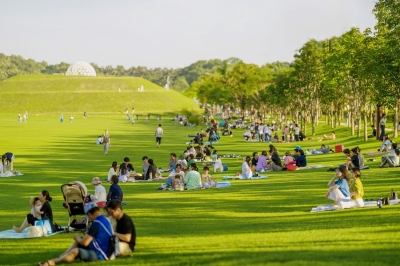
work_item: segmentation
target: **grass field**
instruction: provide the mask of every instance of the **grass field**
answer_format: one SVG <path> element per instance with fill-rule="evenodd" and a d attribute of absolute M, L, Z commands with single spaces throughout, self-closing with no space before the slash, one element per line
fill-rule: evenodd
<path fill-rule="evenodd" d="M 377 208 L 354 209 L 312 214 L 309 210 L 317 205 L 332 203 L 324 198 L 327 183 L 334 174 L 324 169 L 270 173 L 267 180 L 233 181 L 230 188 L 180 192 L 156 191 L 159 183 L 121 183 L 127 203 L 123 210 L 134 219 L 138 236 L 135 254 L 110 262 L 95 263 L 101 265 L 341 265 L 396 265 L 400 258 L 399 206 L 385 206 L 381 209 Z M 160 150 L 155 147 L 154 131 L 159 121 L 151 120 L 147 125 L 140 118 L 133 127 L 122 115 L 94 115 L 85 120 L 78 115 L 73 122 L 58 123 L 58 115 L 29 116 L 27 123 L 17 123 L 15 115 L 0 114 L 2 139 L 1 152 L 11 151 L 16 155 L 15 168 L 25 176 L 6 178 L 0 178 L 0 230 L 10 229 L 14 224 L 19 226 L 29 210 L 29 196 L 37 196 L 42 189 L 48 189 L 53 199 L 51 203 L 56 223 L 67 225 L 68 213 L 62 206 L 61 184 L 76 180 L 84 181 L 90 191 L 95 191 L 90 182 L 94 175 L 104 179 L 113 160 L 120 162 L 127 155 L 135 167 L 140 168 L 142 155 L 146 155 L 154 159 L 157 166 L 164 167 L 168 164 L 170 152 L 182 153 L 185 148 L 186 135 L 195 133 L 200 127 L 185 127 L 175 124 L 165 117 L 161 120 L 165 136 Z M 0 240 L 0 265 L 34 265 L 38 262 L 56 256 L 65 250 L 72 241 L 72 233 L 38 239 Z M 362 176 L 366 200 L 386 196 L 392 188 L 400 192 L 399 169 L 377 169 L 380 157 L 365 157 L 378 159 L 368 163 L 372 169 L 363 171 Z M 267 143 L 245 143 L 242 138 L 243 130 L 235 130 L 232 138 L 224 137 L 215 146 L 219 154 L 234 153 L 244 156 L 256 151 L 267 150 Z M 376 150 L 380 144 L 376 141 L 365 142 L 349 135 L 349 129 L 341 126 L 336 131 L 341 143 L 351 148 L 359 144 L 363 153 Z M 308 156 L 308 163 L 334 166 L 345 161 L 342 153 L 325 155 Z M 96 137 L 109 128 L 112 144 L 109 155 L 103 155 L 102 146 L 94 145 Z M 229 167 L 228 174 L 233 174 L 240 170 L 242 160 L 224 159 Z M 280 152 L 294 149 L 296 143 L 276 144 Z M 299 143 L 304 148 L 318 147 L 321 143 L 315 140 Z M 322 123 L 318 128 L 319 135 L 330 133 L 330 127 Z M 333 147 L 335 141 L 325 142 Z M 216 174 L 220 181 L 224 174 Z M 110 185 L 104 184 L 107 190 Z"/>
<path fill-rule="evenodd" d="M 130 111 L 133 106 L 137 113 L 144 115 L 149 110 L 156 114 L 168 112 L 177 112 L 184 108 L 198 110 L 197 104 L 191 99 L 174 90 L 167 90 L 149 81 L 142 78 L 122 77 L 88 77 L 45 75 L 28 75 L 24 76 L 17 76 L 0 82 L 0 105 L 8 107 L 2 109 L 0 113 L 18 113 L 22 114 L 27 110 L 32 114 L 57 114 L 64 113 L 64 115 L 75 114 L 81 115 L 85 110 L 90 114 L 109 113 L 122 113 L 127 107 Z M 138 92 L 136 89 L 143 85 L 144 87 L 144 92 Z"/>

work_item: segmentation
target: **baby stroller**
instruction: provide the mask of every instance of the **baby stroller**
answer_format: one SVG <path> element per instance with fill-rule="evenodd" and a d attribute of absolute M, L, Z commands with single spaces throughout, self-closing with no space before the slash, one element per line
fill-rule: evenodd
<path fill-rule="evenodd" d="M 74 181 L 67 184 L 61 185 L 61 190 L 63 194 L 65 202 L 64 201 L 63 206 L 67 209 L 69 214 L 68 225 L 64 232 L 68 233 L 71 226 L 75 230 L 79 230 L 86 229 L 88 225 L 88 220 L 86 217 L 84 210 L 84 206 L 87 201 L 87 195 L 88 195 L 86 186 L 82 182 L 78 181 Z M 79 220 L 75 217 L 79 215 L 85 216 Z M 71 216 L 74 216 L 74 219 L 71 224 Z"/>

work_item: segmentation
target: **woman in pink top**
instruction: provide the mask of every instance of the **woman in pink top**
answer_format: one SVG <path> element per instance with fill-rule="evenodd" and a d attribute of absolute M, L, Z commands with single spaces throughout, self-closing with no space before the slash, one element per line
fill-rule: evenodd
<path fill-rule="evenodd" d="M 283 131 L 284 135 L 284 140 L 285 142 L 289 142 L 289 128 L 290 127 L 286 126 Z"/>

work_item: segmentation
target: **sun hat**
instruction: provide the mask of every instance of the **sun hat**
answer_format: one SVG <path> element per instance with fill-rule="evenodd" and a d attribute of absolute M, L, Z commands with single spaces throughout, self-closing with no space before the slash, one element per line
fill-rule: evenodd
<path fill-rule="evenodd" d="M 101 182 L 99 177 L 94 177 L 92 180 L 92 184 L 95 185 L 96 185 L 103 183 Z"/>
<path fill-rule="evenodd" d="M 90 202 L 88 203 L 84 206 L 84 211 L 86 215 L 90 210 L 92 210 L 92 209 L 97 207 L 98 209 L 98 205 L 95 203 Z"/>

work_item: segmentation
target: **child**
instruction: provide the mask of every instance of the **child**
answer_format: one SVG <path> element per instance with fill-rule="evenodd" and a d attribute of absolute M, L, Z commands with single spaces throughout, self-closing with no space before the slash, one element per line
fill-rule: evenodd
<path fill-rule="evenodd" d="M 216 186 L 216 182 L 215 181 L 209 173 L 209 167 L 205 166 L 203 169 L 203 173 L 201 177 L 202 181 L 202 187 L 207 188 L 215 187 Z"/>
<path fill-rule="evenodd" d="M 295 160 L 293 157 L 292 155 L 291 157 L 291 153 L 292 152 L 288 151 L 284 154 L 286 155 L 284 159 L 284 163 L 286 167 L 287 165 Z"/>
<path fill-rule="evenodd" d="M 42 219 L 41 215 L 45 212 L 42 212 L 40 211 L 42 207 L 42 203 L 38 197 L 35 197 L 33 200 L 32 205 L 33 203 L 33 208 L 31 210 L 31 215 L 35 217 L 36 219 L 40 220 Z"/>
<path fill-rule="evenodd" d="M 180 191 L 184 190 L 184 186 L 181 180 L 181 175 L 175 175 L 175 179 L 172 182 L 172 187 L 176 190 L 180 190 Z"/>

